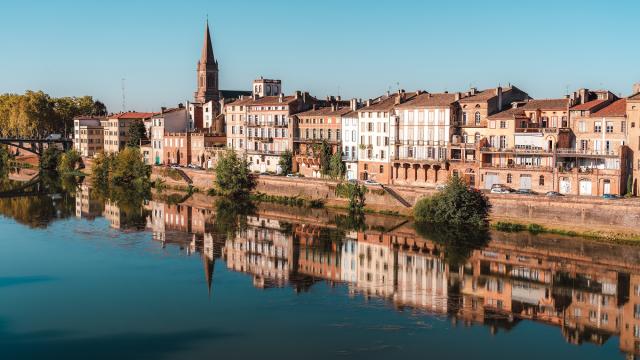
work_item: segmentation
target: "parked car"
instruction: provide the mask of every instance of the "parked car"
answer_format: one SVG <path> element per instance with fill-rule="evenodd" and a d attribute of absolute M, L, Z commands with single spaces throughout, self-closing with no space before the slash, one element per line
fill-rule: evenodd
<path fill-rule="evenodd" d="M 349 179 L 348 182 L 352 184 L 357 184 L 358 182 L 358 180 L 356 179 Z"/>
<path fill-rule="evenodd" d="M 60 134 L 51 134 L 46 137 L 46 140 L 58 140 L 62 139 L 62 135 Z"/>
<path fill-rule="evenodd" d="M 603 200 L 604 199 L 611 200 L 615 200 L 620 198 L 619 196 L 612 194 L 606 194 L 602 195 Z"/>
<path fill-rule="evenodd" d="M 381 185 L 380 183 L 374 180 L 369 179 L 364 181 L 364 183 L 367 185 Z"/>
<path fill-rule="evenodd" d="M 523 195 L 536 195 L 536 193 L 530 189 L 519 189 L 515 192 L 518 194 Z"/>
<path fill-rule="evenodd" d="M 171 163 L 170 168 L 175 169 L 180 169 L 181 167 L 181 165 L 176 163 L 173 164 L 172 165 Z"/>
<path fill-rule="evenodd" d="M 564 194 L 554 191 L 550 191 L 546 193 L 545 196 L 550 197 L 559 197 L 564 196 Z"/>
<path fill-rule="evenodd" d="M 446 186 L 446 184 L 437 184 L 435 188 L 438 191 L 444 190 Z"/>
<path fill-rule="evenodd" d="M 285 176 L 288 178 L 296 178 L 300 176 L 297 174 L 290 173 Z"/>
<path fill-rule="evenodd" d="M 187 167 L 191 169 L 201 170 L 204 169 L 200 166 L 196 164 L 188 164 Z"/>
<path fill-rule="evenodd" d="M 492 193 L 495 194 L 508 194 L 512 192 L 512 190 L 506 187 L 491 187 L 493 188 L 489 191 Z"/>

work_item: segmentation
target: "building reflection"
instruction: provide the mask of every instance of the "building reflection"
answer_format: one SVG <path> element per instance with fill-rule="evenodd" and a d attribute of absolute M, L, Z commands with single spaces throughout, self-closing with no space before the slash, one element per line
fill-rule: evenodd
<path fill-rule="evenodd" d="M 603 344 L 613 337 L 619 337 L 619 349 L 631 356 L 640 355 L 640 248 L 625 245 L 613 246 L 581 239 L 523 233 L 512 234 L 492 232 L 490 242 L 484 246 L 470 250 L 461 262 L 453 262 L 446 256 L 450 250 L 446 243 L 434 241 L 419 234 L 412 225 L 399 218 L 368 217 L 366 230 L 340 229 L 326 209 L 324 215 L 315 213 L 308 216 L 297 211 L 265 211 L 259 206 L 256 213 L 248 214 L 242 228 L 232 233 L 222 234 L 215 232 L 212 225 L 218 216 L 212 206 L 201 206 L 190 200 L 179 204 L 150 201 L 145 204 L 147 229 L 162 246 L 177 246 L 189 255 L 200 257 L 204 267 L 204 278 L 209 294 L 214 292 L 214 271 L 216 260 L 221 259 L 228 270 L 250 274 L 255 287 L 263 289 L 289 286 L 300 292 L 323 280 L 331 286 L 343 284 L 353 296 L 381 299 L 397 309 L 408 309 L 429 315 L 449 317 L 458 326 L 486 326 L 489 332 L 509 331 L 523 321 L 534 321 L 556 326 L 563 337 L 571 344 L 591 343 Z M 89 218 L 97 216 L 100 211 L 82 186 L 76 199 L 76 215 Z M 106 202 L 102 213 L 107 217 L 118 213 L 116 204 Z M 119 222 L 109 219 L 113 227 Z"/>

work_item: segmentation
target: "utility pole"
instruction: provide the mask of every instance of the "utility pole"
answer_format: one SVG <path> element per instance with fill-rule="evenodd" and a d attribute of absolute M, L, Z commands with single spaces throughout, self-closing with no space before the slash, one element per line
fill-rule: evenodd
<path fill-rule="evenodd" d="M 122 112 L 126 112 L 126 108 L 125 93 L 125 78 L 122 78 L 121 81 L 122 99 Z"/>

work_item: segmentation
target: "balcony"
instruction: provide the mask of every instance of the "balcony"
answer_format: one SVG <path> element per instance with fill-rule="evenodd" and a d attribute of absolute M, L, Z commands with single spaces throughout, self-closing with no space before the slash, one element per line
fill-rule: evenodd
<path fill-rule="evenodd" d="M 273 138 L 273 137 L 260 136 L 256 136 L 252 135 L 247 137 L 248 140 L 252 140 L 261 142 L 266 143 L 272 143 L 274 139 Z"/>
<path fill-rule="evenodd" d="M 544 171 L 553 171 L 553 167 L 549 166 L 536 165 L 514 164 L 502 164 L 482 163 L 481 168 L 497 169 L 504 170 L 521 170 Z"/>
<path fill-rule="evenodd" d="M 294 137 L 293 140 L 294 142 L 305 143 L 321 143 L 325 141 L 330 144 L 336 144 L 340 142 L 341 141 L 336 139 L 316 138 L 312 138 Z"/>
<path fill-rule="evenodd" d="M 535 127 L 532 127 L 528 128 L 516 128 L 515 131 L 517 133 L 540 133 L 553 134 L 558 133 L 558 128 L 549 128 Z"/>
<path fill-rule="evenodd" d="M 529 154 L 550 154 L 553 152 L 547 149 L 531 147 L 517 147 L 509 148 L 487 147 L 483 147 L 479 150 L 483 153 L 503 153 L 524 154 L 522 155 Z"/>
<path fill-rule="evenodd" d="M 342 161 L 347 162 L 353 162 L 358 161 L 358 160 L 357 156 L 342 156 Z"/>
<path fill-rule="evenodd" d="M 580 149 L 572 149 L 558 148 L 557 153 L 559 157 L 586 157 L 590 156 L 601 157 L 615 157 L 619 156 L 619 152 L 614 150 L 602 150 Z"/>
<path fill-rule="evenodd" d="M 283 122 L 281 121 L 276 122 L 274 121 L 248 121 L 245 123 L 247 127 L 288 127 L 288 121 Z"/>
<path fill-rule="evenodd" d="M 247 154 L 254 155 L 277 155 L 277 156 L 281 155 L 285 153 L 285 151 L 265 150 L 259 150 L 251 149 L 247 149 L 246 152 Z"/>

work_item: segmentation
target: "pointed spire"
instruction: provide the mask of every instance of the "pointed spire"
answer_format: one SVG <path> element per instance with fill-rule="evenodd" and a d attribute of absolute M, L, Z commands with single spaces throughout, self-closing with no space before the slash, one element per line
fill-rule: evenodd
<path fill-rule="evenodd" d="M 213 274 L 215 262 L 215 260 L 211 259 L 210 259 L 205 255 L 207 254 L 203 254 L 203 262 L 205 275 L 205 279 L 207 284 L 208 292 L 209 296 L 211 296 L 212 284 Z"/>
<path fill-rule="evenodd" d="M 200 63 L 205 64 L 209 63 L 210 64 L 215 64 L 215 60 L 213 50 L 209 28 L 208 19 L 207 18 L 206 24 L 204 41 Z"/>

